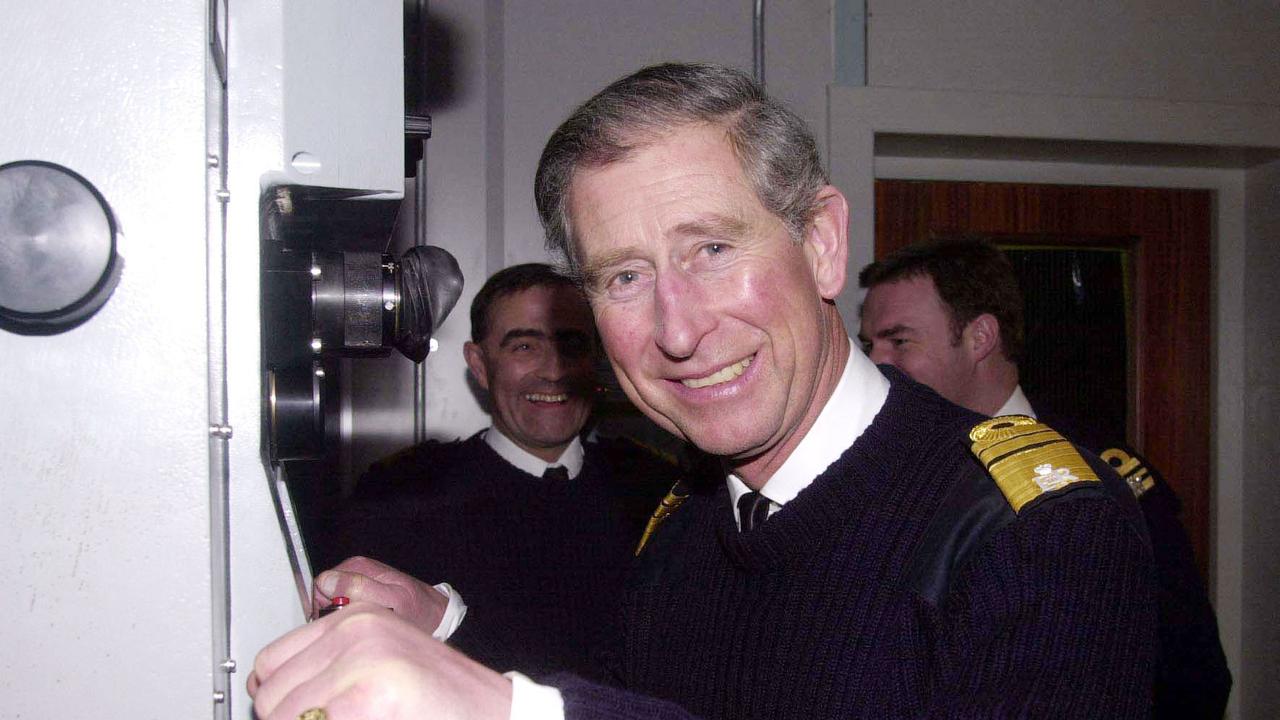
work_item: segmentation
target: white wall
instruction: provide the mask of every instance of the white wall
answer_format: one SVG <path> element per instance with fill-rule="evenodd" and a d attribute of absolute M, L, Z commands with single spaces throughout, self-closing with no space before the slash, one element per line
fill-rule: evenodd
<path fill-rule="evenodd" d="M 210 714 L 212 688 L 205 278 L 205 9 L 203 4 L 142 0 L 129 3 L 5 3 L 0 24 L 0 107 L 0 163 L 29 158 L 53 161 L 77 171 L 97 187 L 112 207 L 123 231 L 119 249 L 125 263 L 121 282 L 105 308 L 85 324 L 62 335 L 26 338 L 0 331 L 0 572 L 7 584 L 0 598 L 0 716 L 35 718 L 110 717 L 200 717 Z"/>
<path fill-rule="evenodd" d="M 976 0 L 960 3 L 931 0 L 869 0 L 869 84 L 886 87 L 1122 98 L 1162 99 L 1199 102 L 1280 104 L 1280 69 L 1275 48 L 1280 37 L 1280 9 L 1273 0 L 1237 0 L 1229 3 L 1200 0 L 1130 0 L 1120 3 L 1093 2 L 1085 3 L 1015 0 Z"/>
<path fill-rule="evenodd" d="M 1280 624 L 1276 622 L 1275 597 L 1280 585 L 1280 538 L 1274 518 L 1280 517 L 1280 489 L 1275 481 L 1269 481 L 1279 443 L 1276 428 L 1280 423 L 1280 263 L 1280 161 L 1249 170 L 1246 180 L 1247 228 L 1246 250 L 1247 266 L 1243 275 L 1243 293 L 1247 311 L 1243 325 L 1243 345 L 1244 433 L 1246 450 L 1240 473 L 1244 480 L 1244 505 L 1247 509 L 1243 530 L 1243 545 L 1247 550 L 1242 579 L 1246 590 L 1242 611 L 1242 662 L 1239 672 L 1246 693 L 1241 700 L 1242 717 L 1273 717 L 1280 708 L 1280 689 L 1274 681 L 1280 674 Z"/>

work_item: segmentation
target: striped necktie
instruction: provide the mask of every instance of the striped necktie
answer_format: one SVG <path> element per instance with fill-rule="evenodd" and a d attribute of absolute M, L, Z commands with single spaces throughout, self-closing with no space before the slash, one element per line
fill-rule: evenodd
<path fill-rule="evenodd" d="M 768 517 L 771 501 L 757 492 L 752 491 L 741 496 L 737 503 L 740 526 L 743 532 L 749 531 L 763 524 Z"/>

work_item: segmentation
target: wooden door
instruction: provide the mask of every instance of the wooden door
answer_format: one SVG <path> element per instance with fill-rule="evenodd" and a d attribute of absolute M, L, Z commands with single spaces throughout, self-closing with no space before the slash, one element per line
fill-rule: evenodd
<path fill-rule="evenodd" d="M 950 236 L 985 237 L 1002 246 L 1114 248 L 1127 251 L 1129 352 L 1127 442 L 1145 456 L 1161 472 L 1183 503 L 1182 519 L 1190 537 L 1202 575 L 1207 574 L 1210 488 L 1210 253 L 1212 196 L 1208 190 L 1194 190 L 925 181 L 877 180 L 876 185 L 876 258 L 918 240 Z"/>

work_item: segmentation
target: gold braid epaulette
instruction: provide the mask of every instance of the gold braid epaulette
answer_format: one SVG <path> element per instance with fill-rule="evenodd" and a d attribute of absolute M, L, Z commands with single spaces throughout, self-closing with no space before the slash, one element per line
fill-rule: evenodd
<path fill-rule="evenodd" d="M 985 466 L 1016 513 L 1028 503 L 1045 494 L 1080 483 L 1100 483 L 1098 477 L 1071 443 L 1049 427 L 1028 416 L 1011 415 L 992 418 L 974 426 L 970 432 L 971 450 Z"/>
<path fill-rule="evenodd" d="M 1111 465 L 1126 483 L 1136 497 L 1140 498 L 1155 486 L 1156 482 L 1153 474 L 1144 463 L 1143 459 L 1121 448 L 1112 448 L 1102 452 L 1099 457 Z"/>
<path fill-rule="evenodd" d="M 655 510 L 649 520 L 635 551 L 635 557 L 639 555 L 659 525 L 684 502 L 689 495 L 681 482 L 677 482 L 671 488 Z"/>

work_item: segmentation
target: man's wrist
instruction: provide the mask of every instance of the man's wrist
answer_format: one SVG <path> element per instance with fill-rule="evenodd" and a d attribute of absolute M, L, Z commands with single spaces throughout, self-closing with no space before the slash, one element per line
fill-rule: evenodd
<path fill-rule="evenodd" d="M 446 609 L 438 625 L 431 633 L 434 638 L 443 642 L 448 640 L 462 623 L 467 611 L 467 607 L 459 593 L 447 582 L 433 585 L 433 589 L 445 596 L 449 600 Z"/>
<path fill-rule="evenodd" d="M 521 673 L 512 671 L 503 674 L 511 681 L 512 688 L 510 720 L 563 720 L 565 715 L 563 697 L 556 687 L 539 685 Z"/>

